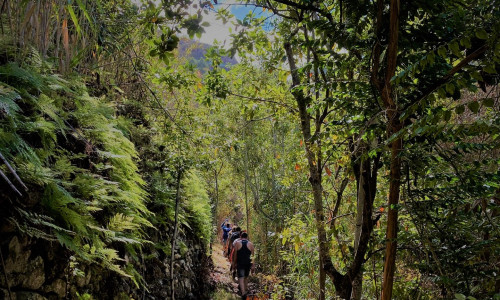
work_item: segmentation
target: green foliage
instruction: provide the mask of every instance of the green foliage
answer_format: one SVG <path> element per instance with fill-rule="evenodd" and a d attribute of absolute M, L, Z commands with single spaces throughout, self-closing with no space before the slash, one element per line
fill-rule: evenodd
<path fill-rule="evenodd" d="M 17 92 L 6 86 L 0 86 L 0 112 L 2 115 L 13 116 L 17 113 L 20 109 L 16 102 L 18 99 L 19 101 L 21 97 Z"/>
<path fill-rule="evenodd" d="M 183 181 L 184 198 L 186 199 L 185 204 L 187 213 L 192 221 L 190 223 L 194 224 L 193 229 L 198 237 L 203 240 L 206 247 L 210 243 L 212 231 L 212 218 L 211 213 L 210 200 L 204 183 L 196 171 L 192 171 L 188 173 Z"/>
<path fill-rule="evenodd" d="M 142 186 L 144 182 L 138 174 L 138 169 L 134 160 L 137 156 L 133 145 L 116 127 L 111 107 L 106 104 L 104 99 L 89 97 L 85 87 L 61 79 L 51 74 L 40 74 L 29 68 L 23 68 L 13 62 L 0 67 L 0 79 L 2 86 L 2 106 L 4 113 L 0 119 L 2 141 L 0 151 L 13 162 L 13 166 L 30 189 L 42 191 L 41 202 L 43 214 L 27 212 L 18 207 L 16 216 L 11 219 L 26 233 L 51 240 L 55 237 L 62 244 L 79 255 L 83 259 L 98 263 L 121 274 L 126 275 L 117 263 L 121 260 L 115 250 L 108 248 L 113 241 L 129 244 L 141 244 L 139 227 L 152 225 L 146 218 L 148 212 L 144 203 L 146 193 Z"/>
<path fill-rule="evenodd" d="M 311 216 L 301 215 L 297 214 L 288 220 L 286 228 L 282 231 L 281 235 L 277 237 L 275 243 L 281 244 L 282 248 L 281 255 L 283 259 L 289 266 L 289 270 L 285 276 L 287 284 L 287 288 L 298 298 L 303 299 L 311 299 L 317 292 L 318 280 L 316 267 L 319 262 L 315 249 L 316 245 L 314 222 Z"/>
<path fill-rule="evenodd" d="M 82 261 L 95 263 L 130 278 L 137 286 L 146 284 L 132 264 L 124 262 L 117 249 L 125 249 L 136 261 L 151 236 L 157 239 L 145 257 L 150 260 L 172 255 L 170 235 L 175 216 L 176 178 L 183 171 L 180 218 L 181 240 L 192 232 L 207 246 L 212 236 L 213 224 L 228 216 L 251 232 L 264 271 L 284 276 L 284 287 L 301 300 L 318 297 L 317 225 L 327 226 L 326 243 L 335 268 L 345 274 L 356 252 L 354 238 L 357 194 L 356 171 L 363 158 L 373 164 L 373 175 L 379 175 L 372 210 L 373 226 L 363 263 L 366 299 L 378 294 L 383 257 L 386 192 L 389 188 L 390 144 L 399 138 L 404 141 L 401 151 L 403 200 L 397 207 L 400 220 L 398 261 L 394 296 L 401 299 L 448 297 L 467 299 L 494 297 L 499 253 L 498 209 L 499 167 L 498 69 L 500 56 L 498 5 L 495 1 L 480 0 L 466 6 L 452 1 L 401 1 L 397 67 L 380 85 L 391 85 L 396 108 L 386 109 L 375 81 L 387 69 L 389 6 L 381 6 L 382 21 L 379 25 L 371 1 L 243 1 L 277 13 L 271 20 L 272 28 L 262 29 L 269 15 L 257 16 L 254 11 L 234 24 L 244 28 L 234 35 L 232 54 L 240 50 L 241 64 L 225 69 L 221 57 L 226 52 L 214 46 L 206 52 L 205 75 L 184 59 L 175 56 L 181 27 L 192 37 L 204 32 L 202 9 L 213 4 L 207 1 L 192 14 L 185 11 L 192 1 L 108 1 L 73 1 L 62 7 L 60 12 L 48 12 L 50 45 L 34 39 L 39 18 L 23 17 L 30 24 L 11 40 L 0 38 L 0 150 L 28 186 L 34 203 L 8 206 L 9 220 L 28 235 L 62 243 Z M 318 169 L 326 220 L 314 219 L 307 166 Z M 389 110 L 396 109 L 402 129 L 395 133 L 387 130 Z M 302 139 L 298 113 L 304 113 L 313 137 Z M 284 43 L 290 43 L 298 70 L 289 70 Z M 53 68 L 69 71 L 71 65 L 85 75 L 71 77 L 56 75 Z M 8 10 L 17 14 L 29 13 L 30 1 L 22 1 L 19 11 Z M 56 34 L 63 16 L 70 32 Z M 302 95 L 305 107 L 298 112 L 294 95 Z M 228 21 L 230 11 L 221 9 L 217 17 Z M 187 253 L 187 242 L 178 241 L 181 256 Z M 327 281 L 327 296 L 333 295 L 332 281 Z M 290 86 L 290 71 L 300 78 Z M 303 156 L 307 144 L 306 154 L 317 153 L 311 160 Z M 21 57 L 22 63 L 11 62 L 10 57 Z M 57 57 L 47 61 L 47 51 Z M 2 163 L 0 171 L 8 171 Z"/>

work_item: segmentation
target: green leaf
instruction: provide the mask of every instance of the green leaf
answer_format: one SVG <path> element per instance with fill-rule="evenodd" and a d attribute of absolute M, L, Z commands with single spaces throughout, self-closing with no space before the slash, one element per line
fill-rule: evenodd
<path fill-rule="evenodd" d="M 482 81 L 483 79 L 479 72 L 475 71 L 474 71 L 470 73 L 471 77 L 476 80 L 478 81 Z"/>
<path fill-rule="evenodd" d="M 479 104 L 477 101 L 475 101 L 468 103 L 468 107 L 473 113 L 477 113 L 479 110 L 480 105 Z"/>
<path fill-rule="evenodd" d="M 461 45 L 467 48 L 471 48 L 471 44 L 470 39 L 469 37 L 465 37 L 461 39 L 460 42 Z"/>
<path fill-rule="evenodd" d="M 462 294 L 456 293 L 455 296 L 456 299 L 459 300 L 466 300 L 466 296 Z"/>
<path fill-rule="evenodd" d="M 440 87 L 437 91 L 438 94 L 440 98 L 446 98 L 446 93 L 445 89 L 441 88 Z"/>
<path fill-rule="evenodd" d="M 427 56 L 427 60 L 430 65 L 434 64 L 435 60 L 435 56 L 434 52 L 432 52 Z"/>
<path fill-rule="evenodd" d="M 90 16 L 82 0 L 76 0 L 77 3 L 80 9 L 83 13 L 85 17 L 89 23 L 90 26 L 93 32 L 96 32 L 95 26 L 93 21 Z"/>
<path fill-rule="evenodd" d="M 446 110 L 444 113 L 444 118 L 447 123 L 451 118 L 451 112 L 450 110 Z"/>
<path fill-rule="evenodd" d="M 487 33 L 484 29 L 480 28 L 481 29 L 477 29 L 475 33 L 476 37 L 480 39 L 486 39 L 488 38 L 488 34 Z"/>
<path fill-rule="evenodd" d="M 486 107 L 493 107 L 495 103 L 494 99 L 492 98 L 487 98 L 483 99 L 483 105 Z"/>
<path fill-rule="evenodd" d="M 461 56 L 461 55 L 458 42 L 456 40 L 451 43 L 450 42 L 449 48 L 455 56 Z"/>
<path fill-rule="evenodd" d="M 460 114 L 464 113 L 465 109 L 464 105 L 460 105 L 455 108 L 455 112 L 460 115 Z"/>
<path fill-rule="evenodd" d="M 496 71 L 495 65 L 496 64 L 492 63 L 487 65 L 482 69 L 486 72 L 490 74 L 494 74 L 498 73 Z"/>
<path fill-rule="evenodd" d="M 81 28 L 79 24 L 78 19 L 74 11 L 72 6 L 71 5 L 67 5 L 67 9 L 75 26 L 76 29 L 79 36 L 81 35 Z"/>
<path fill-rule="evenodd" d="M 445 47 L 444 46 L 440 46 L 437 51 L 439 53 L 437 54 L 444 58 L 446 57 L 447 52 Z"/>
<path fill-rule="evenodd" d="M 455 86 L 451 83 L 447 83 L 449 84 L 446 84 L 445 88 L 446 90 L 449 94 L 453 94 L 454 90 L 455 90 Z"/>

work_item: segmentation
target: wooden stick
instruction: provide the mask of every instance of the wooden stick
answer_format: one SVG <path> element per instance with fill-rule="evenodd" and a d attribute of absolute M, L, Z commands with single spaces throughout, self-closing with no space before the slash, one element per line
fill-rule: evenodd
<path fill-rule="evenodd" d="M 13 167 L 11 166 L 4 156 L 0 153 L 0 160 L 1 158 L 9 170 L 13 175 L 15 178 L 21 185 L 24 189 L 26 191 L 28 191 L 28 189 L 26 186 L 17 174 Z"/>
<path fill-rule="evenodd" d="M 19 196 L 23 196 L 22 195 L 12 183 L 4 173 L 0 170 L 0 175 L 9 185 Z"/>

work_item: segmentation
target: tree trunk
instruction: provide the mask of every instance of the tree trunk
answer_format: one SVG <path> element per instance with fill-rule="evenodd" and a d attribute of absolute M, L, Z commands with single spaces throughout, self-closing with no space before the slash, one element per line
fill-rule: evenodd
<path fill-rule="evenodd" d="M 171 300 L 175 300 L 175 283 L 174 268 L 175 250 L 176 240 L 178 228 L 178 214 L 180 198 L 180 184 L 182 175 L 182 171 L 179 169 L 178 171 L 176 192 L 175 213 L 174 230 L 172 238 L 171 247 L 171 261 L 170 268 L 171 290 Z"/>
<path fill-rule="evenodd" d="M 330 261 L 328 250 L 327 240 L 325 227 L 324 222 L 324 213 L 323 209 L 322 194 L 321 175 L 313 164 L 313 168 L 310 168 L 311 173 L 311 177 L 309 179 L 313 189 L 314 204 L 316 224 L 319 246 L 320 275 L 320 297 L 317 299 L 323 300 L 325 299 L 324 282 L 326 278 L 325 275 L 324 265 L 326 261 Z"/>
<path fill-rule="evenodd" d="M 360 270 L 352 282 L 352 287 L 351 300 L 360 300 L 362 296 L 362 292 L 363 274 L 363 270 Z"/>
<path fill-rule="evenodd" d="M 363 163 L 360 163 L 360 173 L 358 183 L 357 208 L 355 237 L 354 244 L 355 254 L 358 250 L 359 246 L 359 241 L 361 234 L 363 222 L 363 211 L 365 203 L 365 199 L 367 194 L 365 191 L 365 186 L 364 182 L 365 177 L 364 172 Z M 362 293 L 362 282 L 363 272 L 364 271 L 360 270 L 353 280 L 352 284 L 353 288 L 351 299 L 354 300 L 360 300 Z"/>
<path fill-rule="evenodd" d="M 400 190 L 401 162 L 399 155 L 403 146 L 402 138 L 397 138 L 391 145 L 390 181 L 388 206 L 388 213 L 386 239 L 386 251 L 384 269 L 382 294 L 381 299 L 386 300 L 390 300 L 392 296 L 392 292 L 395 268 L 396 250 L 397 245 L 396 240 L 397 236 L 398 216 L 398 206 Z M 389 34 L 389 43 L 387 49 L 387 68 L 384 81 L 384 85 L 381 92 L 381 96 L 387 111 L 388 121 L 388 125 L 387 132 L 389 137 L 401 130 L 402 125 L 399 119 L 400 116 L 397 104 L 394 99 L 390 80 L 395 74 L 397 63 L 398 49 L 399 17 L 399 0 L 391 0 L 390 7 Z"/>
<path fill-rule="evenodd" d="M 384 269 L 382 295 L 381 299 L 386 300 L 390 300 L 392 296 L 392 292 L 394 276 L 397 244 L 398 210 L 398 206 L 400 190 L 401 166 L 401 160 L 399 155 L 403 146 L 402 139 L 399 138 L 393 142 L 391 148 L 390 185 L 389 192 L 387 228 L 386 239 L 386 249 Z M 393 125 L 394 133 L 400 130 L 402 125 Z M 399 114 L 395 114 L 395 118 L 399 123 Z"/>
<path fill-rule="evenodd" d="M 310 174 L 309 179 L 313 192 L 315 216 L 319 247 L 320 277 L 321 279 L 321 272 L 326 272 L 326 269 L 335 270 L 338 276 L 342 276 L 334 268 L 329 255 L 326 231 L 325 229 L 323 203 L 321 175 L 322 168 L 321 159 L 321 145 L 312 141 L 311 127 L 310 120 L 310 116 L 307 111 L 307 106 L 309 99 L 301 92 L 298 91 L 293 93 L 297 103 L 301 125 L 301 129 L 303 136 Z M 290 44 L 286 43 L 285 48 L 292 75 L 292 80 L 294 85 L 300 85 L 300 79 L 298 76 L 297 69 Z M 325 300 L 324 286 L 320 291 L 320 300 Z M 317 126 L 322 126 L 317 121 Z M 319 127 L 315 130 L 319 133 Z"/>
<path fill-rule="evenodd" d="M 249 231 L 250 230 L 249 223 L 250 214 L 249 209 L 248 195 L 247 190 L 247 179 L 245 175 L 244 182 L 244 191 L 245 203 L 246 217 L 247 231 Z"/>
<path fill-rule="evenodd" d="M 358 250 L 352 263 L 346 275 L 342 275 L 334 266 L 329 255 L 329 249 L 324 220 L 324 216 L 321 178 L 322 166 L 321 157 L 322 159 L 321 145 L 317 140 L 313 141 L 310 124 L 312 117 L 307 111 L 308 104 L 310 99 L 303 94 L 299 89 L 292 92 L 297 104 L 302 132 L 305 144 L 306 157 L 307 157 L 310 175 L 309 179 L 313 193 L 316 225 L 319 247 L 319 255 L 320 267 L 331 279 L 335 287 L 337 297 L 344 299 L 350 299 L 352 290 L 352 279 L 356 277 L 361 270 L 369 239 L 373 228 L 371 216 L 377 178 L 377 170 L 378 156 L 373 167 L 373 171 L 364 173 L 366 177 L 363 184 L 365 191 L 371 191 L 365 195 L 365 199 L 362 211 L 363 217 L 362 227 L 359 239 Z M 300 86 L 300 79 L 295 62 L 291 46 L 288 42 L 284 46 L 291 72 L 293 86 Z M 365 161 L 364 170 L 371 170 L 370 161 Z M 320 132 L 319 127 L 322 123 L 316 118 L 316 133 Z M 324 299 L 324 290 L 320 295 L 320 299 Z"/>
<path fill-rule="evenodd" d="M 216 231 L 216 236 L 217 240 L 219 237 L 219 233 L 218 218 L 217 220 L 218 214 L 217 216 L 218 208 L 218 198 L 219 200 L 218 193 L 218 174 L 217 169 L 214 169 L 215 185 L 215 200 L 213 212 L 213 226 L 215 227 Z"/>

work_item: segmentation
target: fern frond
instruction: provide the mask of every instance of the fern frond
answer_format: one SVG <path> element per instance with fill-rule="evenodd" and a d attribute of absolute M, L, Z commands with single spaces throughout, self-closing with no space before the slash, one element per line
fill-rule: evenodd
<path fill-rule="evenodd" d="M 68 191 L 56 184 L 52 183 L 45 188 L 42 200 L 42 204 L 67 225 L 79 234 L 83 234 L 84 235 L 88 233 L 86 225 L 91 222 L 86 215 L 85 205 L 80 200 L 73 197 Z"/>
<path fill-rule="evenodd" d="M 127 230 L 134 230 L 138 228 L 139 226 L 140 225 L 135 222 L 134 221 L 134 217 L 132 216 L 125 216 L 125 215 L 121 213 L 116 213 L 110 220 L 107 227 L 111 230 L 117 232 L 121 232 Z"/>
<path fill-rule="evenodd" d="M 115 236 L 110 239 L 113 241 L 121 242 L 127 244 L 134 244 L 141 245 L 142 243 L 142 242 L 136 239 L 124 237 L 122 236 Z"/>
<path fill-rule="evenodd" d="M 81 242 L 77 236 L 71 236 L 65 233 L 59 232 L 57 232 L 56 235 L 57 239 L 61 244 L 75 253 L 81 258 L 88 261 L 92 261 L 92 256 L 87 252 Z"/>
<path fill-rule="evenodd" d="M 57 241 L 57 237 L 52 234 L 46 232 L 23 222 L 18 221 L 15 217 L 11 217 L 7 220 L 15 225 L 18 230 L 22 233 L 27 235 L 28 236 L 43 239 L 49 241 Z"/>
<path fill-rule="evenodd" d="M 0 116 L 5 115 L 9 117 L 15 117 L 16 113 L 20 112 L 20 109 L 16 102 L 21 99 L 21 96 L 13 89 L 0 83 Z"/>
<path fill-rule="evenodd" d="M 41 55 L 38 50 L 34 47 L 29 47 L 27 55 L 25 55 L 24 62 L 34 69 L 38 70 L 42 70 L 44 66 L 44 62 Z"/>
<path fill-rule="evenodd" d="M 35 73 L 22 68 L 16 63 L 9 63 L 0 67 L 0 80 L 14 87 L 28 91 L 32 93 L 38 93 L 42 91 L 45 86 L 43 80 L 41 76 Z"/>
<path fill-rule="evenodd" d="M 34 212 L 30 212 L 26 211 L 25 210 L 20 208 L 16 208 L 16 211 L 22 216 L 24 220 L 26 220 L 34 226 L 44 226 L 50 229 L 70 235 L 75 235 L 75 232 L 66 229 L 61 227 L 54 224 L 54 219 L 49 216 L 40 214 Z"/>
<path fill-rule="evenodd" d="M 59 115 L 59 110 L 54 104 L 54 100 L 44 94 L 43 94 L 38 97 L 38 99 L 36 103 L 41 113 L 48 116 L 53 121 L 54 121 L 57 126 L 57 130 L 58 128 L 64 136 L 66 128 L 65 121 Z"/>

